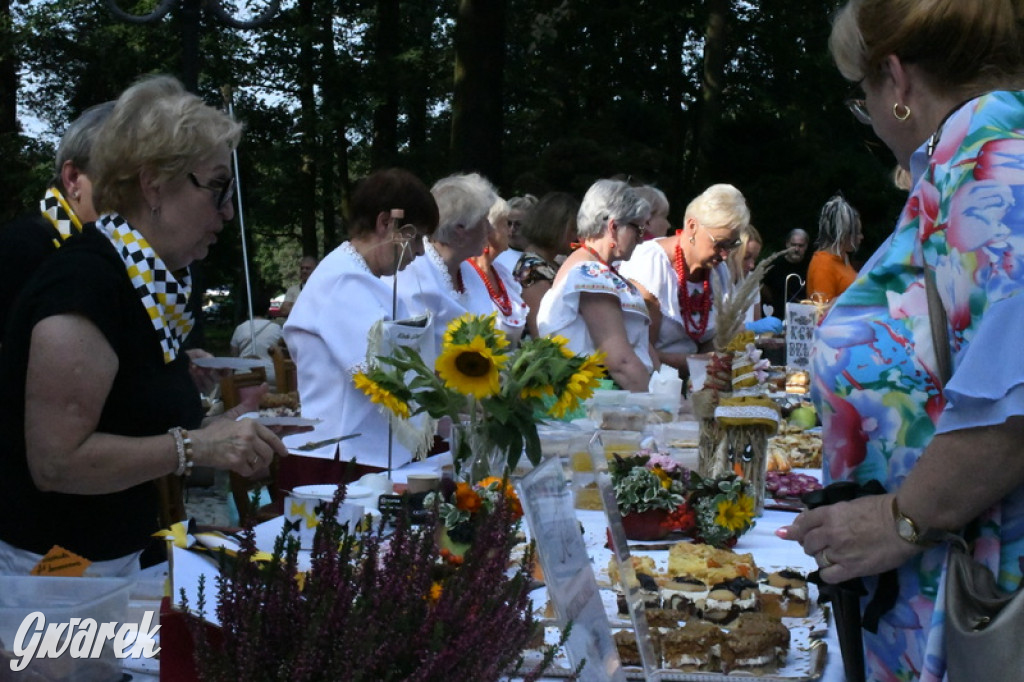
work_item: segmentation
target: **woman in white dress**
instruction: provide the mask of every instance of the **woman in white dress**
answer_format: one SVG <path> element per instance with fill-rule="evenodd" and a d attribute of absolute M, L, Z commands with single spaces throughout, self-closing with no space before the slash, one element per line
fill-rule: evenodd
<path fill-rule="evenodd" d="M 750 215 L 743 195 L 733 185 L 717 184 L 707 189 L 687 206 L 683 227 L 674 235 L 649 241 L 638 247 L 630 260 L 622 266 L 622 273 L 639 286 L 643 294 L 660 312 L 652 329 L 652 339 L 660 362 L 680 369 L 685 368 L 687 355 L 710 350 L 715 330 L 713 304 L 715 288 L 722 292 L 729 287 L 730 273 L 725 259 L 739 244 L 740 230 L 749 223 Z"/>
<path fill-rule="evenodd" d="M 497 326 L 505 332 L 512 346 L 517 345 L 523 334 L 529 310 L 522 297 L 522 288 L 510 271 L 497 257 L 509 248 L 509 231 L 508 216 L 510 212 L 508 204 L 504 199 L 498 198 L 488 213 L 489 226 L 487 244 L 480 255 L 469 258 L 467 262 L 475 273 L 477 277 L 469 276 L 464 280 L 469 298 L 468 308 L 471 312 L 479 314 L 496 313 Z"/>
<path fill-rule="evenodd" d="M 417 260 L 398 278 L 398 296 L 412 315 L 431 314 L 434 348 L 422 357 L 429 365 L 433 363 L 442 346 L 445 330 L 451 321 L 469 312 L 490 314 L 493 308 L 477 273 L 467 259 L 482 255 L 490 230 L 488 212 L 499 196 L 492 185 L 480 174 L 451 175 L 438 181 L 430 190 L 437 204 L 439 215 L 438 228 L 425 244 L 425 257 Z M 473 297 L 469 287 L 478 284 L 479 295 Z"/>
<path fill-rule="evenodd" d="M 394 306 L 392 286 L 382 278 L 404 268 L 423 251 L 423 238 L 434 233 L 438 221 L 437 206 L 424 183 L 406 170 L 390 169 L 369 175 L 357 188 L 351 199 L 349 239 L 325 257 L 309 278 L 284 327 L 285 339 L 297 368 L 298 391 L 304 416 L 322 419 L 310 441 L 357 433 L 359 437 L 341 444 L 343 460 L 352 459 L 370 469 L 385 469 L 389 463 L 389 431 L 387 418 L 353 382 L 353 374 L 366 369 L 369 330 L 379 321 L 401 320 L 409 315 L 400 300 Z M 391 465 L 396 468 L 410 461 L 413 455 L 403 444 L 391 441 Z M 396 209 L 405 213 L 401 219 L 392 216 Z"/>
<path fill-rule="evenodd" d="M 624 182 L 605 179 L 594 183 L 584 196 L 577 219 L 577 231 L 583 245 L 570 255 L 559 269 L 551 289 L 543 296 L 537 318 L 540 335 L 558 334 L 566 338 L 570 349 L 577 353 L 605 352 L 608 374 L 621 388 L 635 392 L 646 391 L 654 364 L 650 350 L 648 328 L 650 323 L 645 302 L 639 290 L 618 272 L 615 262 L 628 260 L 643 236 L 650 213 L 650 205 Z"/>

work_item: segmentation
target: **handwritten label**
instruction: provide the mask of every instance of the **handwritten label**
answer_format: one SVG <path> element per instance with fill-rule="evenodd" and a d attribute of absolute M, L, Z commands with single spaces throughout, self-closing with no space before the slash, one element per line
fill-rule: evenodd
<path fill-rule="evenodd" d="M 54 545 L 30 572 L 30 575 L 60 577 L 81 577 L 92 562 L 58 545 Z"/>
<path fill-rule="evenodd" d="M 530 531 L 536 543 L 538 557 L 544 573 L 548 594 L 562 623 L 572 621 L 573 626 L 565 646 L 573 668 L 585 661 L 579 679 L 588 682 L 625 682 L 625 677 L 612 637 L 610 627 L 583 538 L 581 534 L 559 458 L 549 458 L 518 482 L 518 490 Z"/>
<path fill-rule="evenodd" d="M 786 307 L 786 363 L 788 367 L 805 370 L 810 370 L 810 358 L 814 335 L 817 324 L 817 309 L 815 305 L 788 303 Z"/>

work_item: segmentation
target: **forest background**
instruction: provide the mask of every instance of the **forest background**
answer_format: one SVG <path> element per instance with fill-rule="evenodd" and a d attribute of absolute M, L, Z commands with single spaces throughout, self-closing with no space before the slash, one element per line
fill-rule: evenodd
<path fill-rule="evenodd" d="M 374 169 L 401 165 L 429 184 L 452 172 L 479 171 L 491 179 L 504 197 L 564 190 L 580 196 L 596 178 L 620 175 L 662 187 L 671 201 L 670 222 L 679 227 L 687 202 L 712 182 L 731 182 L 744 193 L 769 252 L 780 247 L 788 230 L 801 226 L 815 239 L 820 206 L 838 190 L 861 212 L 866 238 L 858 257 L 863 260 L 890 230 L 905 196 L 892 183 L 893 158 L 868 128 L 856 122 L 843 104 L 851 88 L 836 71 L 826 47 L 834 1 L 805 0 L 281 0 L 191 0 L 115 0 L 123 11 L 141 15 L 171 7 L 160 21 L 130 24 L 112 14 L 108 0 L 0 0 L 0 218 L 5 219 L 36 205 L 52 172 L 54 142 L 67 124 L 87 107 L 113 98 L 144 73 L 175 73 L 210 103 L 224 107 L 224 86 L 231 87 L 234 114 L 247 128 L 239 151 L 240 181 L 251 269 L 264 291 L 273 296 L 295 280 L 299 254 L 325 255 L 345 238 L 345 206 L 354 183 Z M 226 229 L 202 267 L 205 287 L 241 288 L 242 250 L 237 217 Z M 267 23 L 250 31 L 230 27 L 222 17 L 257 18 L 269 7 L 275 10 Z M 30 120 L 50 134 L 35 134 L 25 123 Z"/>

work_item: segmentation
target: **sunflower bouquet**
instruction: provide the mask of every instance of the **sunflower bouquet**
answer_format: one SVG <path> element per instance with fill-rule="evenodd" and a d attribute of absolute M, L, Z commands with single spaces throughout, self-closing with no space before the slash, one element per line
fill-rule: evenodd
<path fill-rule="evenodd" d="M 435 419 L 449 417 L 460 433 L 452 448 L 457 472 L 466 469 L 468 463 L 482 452 L 498 452 L 499 466 L 514 470 L 524 450 L 531 464 L 539 463 L 542 453 L 536 424 L 545 418 L 561 418 L 577 409 L 592 393 L 605 373 L 602 354 L 579 356 L 567 348 L 567 340 L 559 336 L 530 338 L 513 350 L 505 334 L 495 326 L 495 314 L 487 315 L 466 315 L 451 321 L 445 333 L 441 351 L 433 367 L 428 365 L 415 348 L 399 346 L 389 355 L 376 357 L 376 365 L 354 376 L 355 385 L 386 411 L 392 419 L 406 420 L 423 412 Z"/>
<path fill-rule="evenodd" d="M 715 477 L 703 478 L 695 472 L 691 472 L 687 504 L 693 510 L 695 517 L 695 525 L 691 533 L 696 541 L 719 547 L 733 547 L 740 537 L 754 526 L 755 500 L 748 481 L 734 473 L 721 474 Z"/>

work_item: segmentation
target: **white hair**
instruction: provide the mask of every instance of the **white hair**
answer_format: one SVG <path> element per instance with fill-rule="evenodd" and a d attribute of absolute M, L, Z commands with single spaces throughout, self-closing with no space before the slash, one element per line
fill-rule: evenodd
<path fill-rule="evenodd" d="M 492 184 L 484 177 L 476 173 L 451 175 L 436 182 L 430 190 L 437 204 L 439 213 L 439 223 L 432 240 L 445 244 L 450 243 L 455 234 L 456 227 L 461 225 L 465 228 L 471 228 L 488 215 L 489 211 L 498 198 L 497 192 Z"/>
<path fill-rule="evenodd" d="M 650 204 L 642 198 L 626 183 L 618 180 L 602 179 L 595 182 L 587 191 L 582 201 L 577 217 L 577 234 L 582 239 L 599 237 L 610 219 L 619 223 L 637 222 L 643 223 L 649 218 L 651 211 Z"/>

